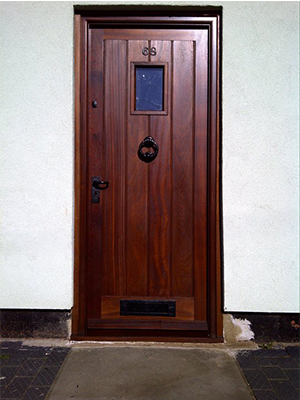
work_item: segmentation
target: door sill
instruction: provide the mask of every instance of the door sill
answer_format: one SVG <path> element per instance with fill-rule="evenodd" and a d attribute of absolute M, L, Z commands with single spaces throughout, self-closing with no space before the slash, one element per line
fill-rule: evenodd
<path fill-rule="evenodd" d="M 119 332 L 111 332 L 111 334 L 102 335 L 98 334 L 94 335 L 89 334 L 85 336 L 71 335 L 71 341 L 81 341 L 104 342 L 102 341 L 109 342 L 165 342 L 192 343 L 224 343 L 224 337 L 218 337 L 214 338 L 210 337 L 203 337 L 181 336 L 178 335 L 174 336 L 161 336 L 158 334 L 155 336 L 150 335 L 146 336 L 139 335 L 138 333 L 129 335 Z M 187 334 L 190 332 L 186 332 Z"/>

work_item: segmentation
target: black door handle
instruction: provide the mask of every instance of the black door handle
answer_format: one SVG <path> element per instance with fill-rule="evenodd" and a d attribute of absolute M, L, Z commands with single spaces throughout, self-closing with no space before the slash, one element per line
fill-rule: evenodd
<path fill-rule="evenodd" d="M 108 188 L 109 184 L 109 182 L 107 181 L 102 181 L 99 176 L 96 176 L 92 177 L 92 185 L 91 202 L 94 203 L 100 203 L 100 190 L 104 190 Z"/>
<path fill-rule="evenodd" d="M 108 188 L 109 184 L 109 182 L 107 181 L 94 180 L 92 184 L 95 189 L 100 190 L 104 190 Z M 100 185 L 104 185 L 105 186 L 100 186 Z"/>

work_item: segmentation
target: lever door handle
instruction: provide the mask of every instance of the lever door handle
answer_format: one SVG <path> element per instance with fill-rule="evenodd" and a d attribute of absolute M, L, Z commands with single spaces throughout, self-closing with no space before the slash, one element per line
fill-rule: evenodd
<path fill-rule="evenodd" d="M 102 181 L 99 176 L 96 176 L 92 177 L 92 185 L 91 202 L 94 203 L 100 203 L 100 190 L 104 190 L 108 188 L 109 184 L 109 182 L 107 181 Z"/>
<path fill-rule="evenodd" d="M 94 180 L 92 184 L 95 189 L 100 190 L 104 190 L 108 188 L 109 184 L 109 182 L 107 181 Z M 100 185 L 104 185 L 105 186 L 100 186 Z"/>

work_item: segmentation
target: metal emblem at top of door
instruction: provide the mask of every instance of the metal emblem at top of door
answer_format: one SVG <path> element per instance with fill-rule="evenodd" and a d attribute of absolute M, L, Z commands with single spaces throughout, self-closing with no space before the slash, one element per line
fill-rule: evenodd
<path fill-rule="evenodd" d="M 149 51 L 149 48 L 147 47 L 143 47 L 142 53 L 144 56 L 148 56 L 150 54 L 151 56 L 155 56 L 157 52 L 156 48 L 155 47 L 151 47 L 150 49 L 150 53 Z"/>

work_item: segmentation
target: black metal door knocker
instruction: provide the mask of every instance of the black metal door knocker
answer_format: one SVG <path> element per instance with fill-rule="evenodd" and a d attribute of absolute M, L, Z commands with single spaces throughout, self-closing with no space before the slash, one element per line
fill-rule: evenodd
<path fill-rule="evenodd" d="M 159 148 L 153 137 L 149 136 L 148 135 L 140 144 L 138 150 L 138 156 L 140 160 L 146 163 L 150 163 L 150 162 L 154 161 L 157 156 L 159 149 Z M 153 150 L 151 151 L 143 151 L 144 148 L 151 149 Z"/>

